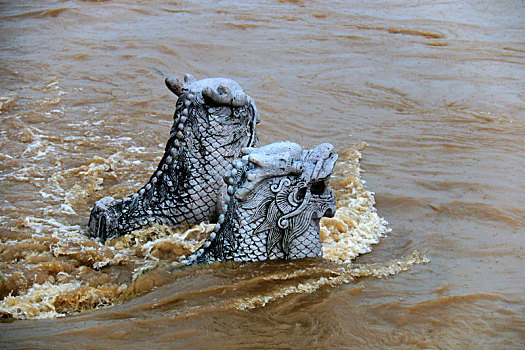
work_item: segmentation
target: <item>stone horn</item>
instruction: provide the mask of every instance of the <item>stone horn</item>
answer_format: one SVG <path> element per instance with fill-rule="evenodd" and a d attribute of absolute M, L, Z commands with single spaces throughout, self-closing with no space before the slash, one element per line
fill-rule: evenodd
<path fill-rule="evenodd" d="M 165 83 L 169 90 L 179 97 L 184 91 L 186 89 L 186 85 L 196 81 L 196 79 L 190 74 L 185 74 L 183 80 L 182 80 L 178 77 L 173 76 L 169 76 L 165 79 Z"/>
<path fill-rule="evenodd" d="M 218 105 L 225 105 L 235 107 L 241 107 L 247 104 L 248 98 L 246 94 L 241 90 L 232 91 L 227 87 L 222 85 L 218 85 L 220 86 L 215 90 L 210 87 L 207 87 L 202 90 L 203 97 L 207 103 Z"/>

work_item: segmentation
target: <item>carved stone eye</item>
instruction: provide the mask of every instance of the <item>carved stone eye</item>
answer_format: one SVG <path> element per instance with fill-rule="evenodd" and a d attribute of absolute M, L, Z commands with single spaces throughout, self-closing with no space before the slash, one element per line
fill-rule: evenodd
<path fill-rule="evenodd" d="M 313 183 L 311 187 L 311 193 L 314 195 L 322 195 L 324 192 L 326 188 L 325 182 L 323 181 L 318 181 L 314 183 Z"/>
<path fill-rule="evenodd" d="M 306 187 L 302 187 L 297 191 L 296 198 L 297 201 L 300 202 L 304 200 L 307 190 L 307 188 Z"/>

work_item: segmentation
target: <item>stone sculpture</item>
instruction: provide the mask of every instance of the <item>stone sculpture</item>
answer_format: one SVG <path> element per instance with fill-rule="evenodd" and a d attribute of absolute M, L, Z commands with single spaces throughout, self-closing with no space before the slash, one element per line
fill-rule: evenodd
<path fill-rule="evenodd" d="M 243 150 L 244 156 L 233 163 L 234 167 L 225 174 L 225 181 L 228 185 L 224 199 L 225 205 L 213 231 L 202 246 L 181 263 L 188 264 L 202 264 L 225 260 L 246 261 L 254 261 L 270 259 L 295 259 L 307 257 L 322 257 L 322 251 L 319 227 L 321 217 L 326 216 L 331 217 L 336 213 L 334 193 L 329 186 L 329 180 L 337 157 L 331 144 L 322 144 L 311 150 L 304 150 L 297 144 L 289 142 L 279 142 L 259 148 L 248 148 Z"/>
<path fill-rule="evenodd" d="M 88 225 L 93 234 L 103 240 L 123 235 L 137 229 L 143 228 L 155 223 L 177 226 L 183 222 L 195 224 L 205 221 L 216 222 L 222 205 L 220 192 L 225 190 L 223 176 L 232 161 L 238 157 L 242 148 L 259 146 L 256 131 L 256 125 L 259 121 L 257 111 L 254 103 L 233 80 L 221 78 L 205 79 L 197 81 L 190 75 L 186 75 L 183 80 L 169 77 L 165 80 L 167 87 L 178 96 L 173 124 L 163 157 L 147 184 L 136 193 L 122 199 L 106 197 L 95 203 Z"/>

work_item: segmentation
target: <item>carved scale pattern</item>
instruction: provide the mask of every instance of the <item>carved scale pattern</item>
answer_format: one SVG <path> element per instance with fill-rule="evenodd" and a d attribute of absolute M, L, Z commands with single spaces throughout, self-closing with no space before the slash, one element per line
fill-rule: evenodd
<path fill-rule="evenodd" d="M 247 95 L 247 103 L 239 107 L 228 105 L 213 105 L 204 99 L 202 93 L 202 86 L 219 89 L 221 85 L 217 86 L 223 79 L 216 83 L 211 79 L 203 80 L 207 83 L 195 86 L 191 78 L 186 81 L 188 87 L 182 91 L 177 102 L 174 120 L 163 158 L 148 183 L 136 193 L 119 200 L 107 197 L 97 202 L 91 214 L 89 226 L 95 234 L 103 239 L 119 236 L 155 223 L 177 226 L 183 222 L 194 224 L 209 220 L 215 222 L 219 214 L 221 193 L 224 187 L 223 175 L 237 157 L 243 147 L 257 146 L 258 142 L 255 127 L 257 120 L 256 107 Z M 230 85 L 237 85 L 232 80 Z"/>
<path fill-rule="evenodd" d="M 295 160 L 310 170 L 325 166 L 320 178 L 307 171 L 299 173 L 292 167 L 292 173 L 272 170 L 266 175 L 250 180 L 250 175 L 256 174 L 258 166 L 250 161 L 250 153 L 234 163 L 234 167 L 225 174 L 225 181 L 228 185 L 226 204 L 216 226 L 202 247 L 182 262 L 186 264 L 207 263 L 226 260 L 245 261 L 254 261 L 270 259 L 294 259 L 306 257 L 322 257 L 321 242 L 319 232 L 319 221 L 322 216 L 335 214 L 335 199 L 332 191 L 328 186 L 328 180 L 337 156 L 331 153 L 331 145 L 322 144 L 317 151 L 325 157 L 320 159 L 309 159 L 310 151 L 303 151 L 300 158 Z M 267 165 L 277 167 L 277 163 L 269 161 Z M 272 149 L 272 145 L 268 145 L 263 148 Z M 248 186 L 249 191 L 241 192 Z"/>

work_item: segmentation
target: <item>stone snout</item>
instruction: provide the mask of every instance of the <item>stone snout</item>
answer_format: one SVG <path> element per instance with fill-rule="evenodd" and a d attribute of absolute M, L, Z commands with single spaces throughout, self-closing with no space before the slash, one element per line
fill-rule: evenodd
<path fill-rule="evenodd" d="M 113 197 L 104 197 L 95 203 L 95 205 L 91 213 L 88 226 L 92 233 L 97 237 L 100 237 L 104 241 L 109 238 L 116 236 L 118 229 L 118 218 L 117 211 L 115 207 L 116 201 Z"/>

